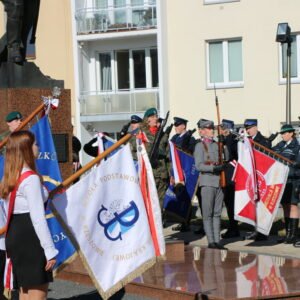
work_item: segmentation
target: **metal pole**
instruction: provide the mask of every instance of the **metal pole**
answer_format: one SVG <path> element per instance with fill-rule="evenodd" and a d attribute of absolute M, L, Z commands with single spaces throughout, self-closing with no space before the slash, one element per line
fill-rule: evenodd
<path fill-rule="evenodd" d="M 286 85 L 286 122 L 287 124 L 291 124 L 291 41 L 288 41 L 287 46 L 287 66 Z"/>

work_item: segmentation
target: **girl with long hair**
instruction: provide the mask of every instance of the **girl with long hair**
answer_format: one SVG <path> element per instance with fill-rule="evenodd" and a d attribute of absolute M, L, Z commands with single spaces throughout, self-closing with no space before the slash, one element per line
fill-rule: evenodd
<path fill-rule="evenodd" d="M 37 173 L 35 165 L 35 159 L 38 154 L 38 148 L 36 144 L 34 135 L 28 131 L 18 131 L 11 134 L 8 139 L 6 149 L 4 173 L 0 188 L 0 196 L 7 200 L 8 208 L 6 240 L 6 246 L 7 256 L 11 258 L 14 278 L 14 287 L 19 289 L 20 300 L 27 299 L 46 299 L 49 282 L 53 281 L 52 270 L 56 262 L 55 258 L 58 252 L 54 246 L 45 217 L 44 202 L 47 198 L 41 182 L 41 178 Z"/>

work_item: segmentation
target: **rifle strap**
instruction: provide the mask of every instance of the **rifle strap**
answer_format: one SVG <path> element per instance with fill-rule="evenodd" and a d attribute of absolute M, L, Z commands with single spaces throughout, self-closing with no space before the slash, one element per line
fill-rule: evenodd
<path fill-rule="evenodd" d="M 207 155 L 207 161 L 210 162 L 210 157 L 207 144 L 203 141 L 201 142 L 203 145 L 204 150 Z"/>

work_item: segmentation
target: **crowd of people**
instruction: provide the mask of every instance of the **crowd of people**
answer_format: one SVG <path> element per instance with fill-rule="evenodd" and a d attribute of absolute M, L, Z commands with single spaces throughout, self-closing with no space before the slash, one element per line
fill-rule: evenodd
<path fill-rule="evenodd" d="M 234 162 L 238 161 L 237 138 L 234 121 L 225 119 L 219 125 L 218 137 L 216 133 L 216 126 L 212 120 L 200 119 L 197 123 L 199 138 L 195 139 L 193 134 L 196 130 L 187 130 L 188 120 L 181 117 L 175 117 L 172 125 L 164 129 L 156 161 L 151 161 L 162 210 L 164 196 L 169 184 L 173 183 L 168 145 L 170 139 L 178 148 L 194 156 L 196 169 L 200 172 L 199 184 L 197 194 L 203 222 L 203 229 L 196 230 L 195 233 L 205 234 L 207 239 L 209 248 L 225 249 L 219 239 L 239 238 L 241 235 L 238 222 L 234 219 L 234 206 L 235 184 L 232 179 L 234 170 Z M 299 195 L 298 187 L 300 183 L 300 146 L 295 134 L 295 130 L 292 125 L 288 124 L 283 125 L 277 134 L 273 134 L 268 138 L 262 135 L 258 128 L 258 119 L 246 119 L 243 125 L 245 134 L 256 143 L 279 154 L 292 162 L 289 166 L 289 174 L 281 202 L 284 211 L 285 237 L 278 239 L 278 243 L 292 244 L 296 247 L 300 247 L 300 243 L 297 238 L 298 232 L 299 215 L 298 211 Z M 162 121 L 159 117 L 155 108 L 150 108 L 144 114 L 143 119 L 133 116 L 131 120 L 122 131 L 123 136 L 127 131 L 137 127 L 144 133 L 147 152 L 150 156 Z M 220 235 L 220 225 L 223 203 L 225 204 L 229 221 L 229 225 L 226 231 Z M 269 237 L 258 232 L 253 227 L 253 231 L 242 238 L 258 241 L 265 241 Z M 172 230 L 188 231 L 190 218 L 187 221 L 173 227 Z M 134 159 L 136 159 L 136 141 L 133 137 L 130 142 Z M 279 133 L 282 140 L 272 147 L 272 143 Z M 221 184 L 221 173 L 225 173 L 225 184 Z M 223 151 L 221 162 L 219 148 L 221 143 Z M 175 134 L 170 137 L 172 126 L 174 126 Z"/>
<path fill-rule="evenodd" d="M 163 202 L 166 191 L 169 185 L 175 183 L 171 172 L 172 166 L 169 151 L 169 141 L 173 142 L 176 147 L 193 156 L 195 161 L 195 167 L 199 172 L 199 183 L 196 194 L 198 199 L 204 227 L 194 233 L 206 234 L 208 248 L 219 249 L 226 249 L 220 239 L 237 238 L 241 236 L 238 222 L 234 218 L 234 206 L 235 184 L 232 178 L 234 170 L 234 164 L 238 159 L 238 152 L 237 147 L 238 141 L 233 120 L 223 119 L 219 126 L 218 137 L 215 132 L 216 127 L 213 121 L 201 118 L 197 123 L 199 138 L 192 136 L 197 129 L 187 130 L 188 120 L 182 117 L 174 117 L 173 122 L 170 126 L 166 126 L 166 121 L 158 116 L 157 108 L 150 108 L 144 112 L 143 118 L 133 114 L 130 120 L 121 130 L 120 137 L 124 136 L 129 131 L 135 131 L 129 142 L 134 160 L 137 160 L 137 138 L 143 141 L 150 160 L 157 189 L 160 205 L 163 211 Z M 0 187 L 0 197 L 7 200 L 4 208 L 7 214 L 6 233 L 0 238 L 1 254 L 0 270 L 3 276 L 4 269 L 5 253 L 11 258 L 13 269 L 15 287 L 19 288 L 20 299 L 27 299 L 33 297 L 37 299 L 44 299 L 47 294 L 48 283 L 52 281 L 52 270 L 57 252 L 53 244 L 45 218 L 44 209 L 44 202 L 47 198 L 47 194 L 42 185 L 42 181 L 36 169 L 34 161 L 38 151 L 33 134 L 28 131 L 15 131 L 22 121 L 23 115 L 19 112 L 15 111 L 8 114 L 5 120 L 9 129 L 0 136 L 0 140 L 8 137 L 6 148 L 0 153 L 5 155 L 4 175 Z M 279 242 L 300 247 L 300 242 L 297 238 L 299 218 L 298 208 L 299 198 L 300 167 L 300 146 L 295 134 L 295 130 L 291 124 L 284 124 L 279 131 L 282 140 L 272 147 L 273 136 L 267 139 L 258 129 L 258 119 L 245 119 L 244 124 L 245 133 L 250 139 L 290 160 L 289 167 L 289 174 L 281 202 L 283 209 L 286 234 Z M 83 150 L 95 158 L 99 152 L 97 138 L 94 138 L 83 146 Z M 74 135 L 73 140 L 73 164 L 79 168 L 79 152 L 82 148 L 81 143 Z M 224 201 L 229 219 L 229 228 L 221 235 L 221 214 Z M 254 230 L 244 238 L 259 241 L 269 238 Z M 184 232 L 190 230 L 189 223 L 192 215 L 189 215 L 188 220 L 172 228 Z M 222 184 L 221 173 L 225 174 L 225 180 Z M 170 136 L 173 126 L 175 130 L 175 135 Z M 222 149 L 222 156 L 220 159 L 220 145 Z M 167 221 L 163 213 L 163 222 Z"/>

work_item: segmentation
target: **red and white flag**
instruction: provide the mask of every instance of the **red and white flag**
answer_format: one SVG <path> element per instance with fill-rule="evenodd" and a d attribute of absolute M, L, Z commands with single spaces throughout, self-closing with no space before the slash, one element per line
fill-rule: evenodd
<path fill-rule="evenodd" d="M 155 250 L 155 254 L 157 257 L 165 255 L 165 242 L 163 232 L 162 217 L 157 190 L 150 162 L 144 143 L 141 139 L 137 138 L 137 149 L 139 177 L 139 181 L 144 201 L 149 223 L 150 230 Z"/>
<path fill-rule="evenodd" d="M 185 181 L 184 174 L 179 156 L 178 151 L 173 142 L 170 141 L 169 143 L 170 147 L 170 152 L 171 156 L 173 173 L 175 184 L 182 183 L 186 182 Z"/>
<path fill-rule="evenodd" d="M 273 221 L 276 215 L 285 186 L 289 170 L 288 166 L 281 163 L 264 153 L 258 150 L 253 148 L 249 140 L 245 138 L 244 142 L 239 142 L 238 149 L 239 160 L 236 168 L 234 177 L 235 181 L 235 219 L 255 226 L 257 231 L 266 235 L 269 234 Z"/>
<path fill-rule="evenodd" d="M 253 149 L 254 156 L 256 169 L 256 173 L 258 188 L 258 192 L 259 200 L 256 204 L 256 227 L 257 231 L 267 235 L 269 234 L 274 219 L 276 215 L 285 186 L 289 171 L 289 167 L 256 149 Z"/>
<path fill-rule="evenodd" d="M 257 199 L 257 185 L 256 178 L 254 157 L 251 143 L 247 137 L 245 137 L 244 141 L 238 143 L 238 160 L 233 178 L 235 182 L 235 220 L 256 226 L 256 206 L 255 202 Z"/>

